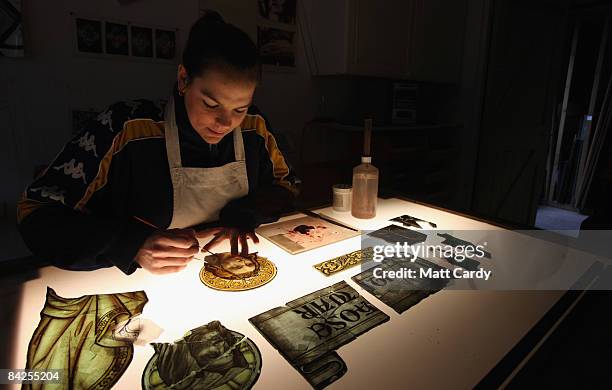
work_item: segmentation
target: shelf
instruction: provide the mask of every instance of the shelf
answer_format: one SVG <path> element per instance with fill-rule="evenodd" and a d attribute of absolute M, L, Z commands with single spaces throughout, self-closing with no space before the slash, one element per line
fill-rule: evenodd
<path fill-rule="evenodd" d="M 462 125 L 457 123 L 452 123 L 448 124 L 426 124 L 404 125 L 374 126 L 372 129 L 373 132 L 400 132 L 423 131 L 429 130 L 452 129 L 457 129 L 462 127 Z M 343 124 L 336 122 L 313 122 L 313 125 L 324 127 L 333 130 L 348 132 L 363 132 L 363 126 L 357 125 Z"/>
<path fill-rule="evenodd" d="M 454 172 L 458 152 L 454 146 L 458 135 L 459 124 L 412 126 L 391 126 L 375 127 L 372 145 L 373 164 L 380 170 L 379 188 L 392 188 L 407 194 L 416 194 L 424 201 L 429 201 L 431 196 L 439 197 L 439 191 L 453 195 L 457 184 Z M 350 183 L 352 178 L 352 170 L 359 162 L 363 140 L 362 127 L 332 122 L 312 122 L 305 133 L 302 167 L 296 172 L 303 182 L 303 197 L 309 200 L 331 200 L 331 186 L 340 183 Z"/>

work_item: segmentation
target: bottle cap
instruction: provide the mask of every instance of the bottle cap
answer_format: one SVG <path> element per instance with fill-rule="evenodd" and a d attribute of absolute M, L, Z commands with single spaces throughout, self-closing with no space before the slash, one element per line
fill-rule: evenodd
<path fill-rule="evenodd" d="M 372 161 L 372 160 L 371 156 L 362 156 L 361 158 L 361 162 L 364 163 L 371 163 Z"/>
<path fill-rule="evenodd" d="M 332 187 L 332 188 L 334 192 L 339 193 L 351 193 L 352 191 L 352 186 L 347 184 L 337 184 Z"/>

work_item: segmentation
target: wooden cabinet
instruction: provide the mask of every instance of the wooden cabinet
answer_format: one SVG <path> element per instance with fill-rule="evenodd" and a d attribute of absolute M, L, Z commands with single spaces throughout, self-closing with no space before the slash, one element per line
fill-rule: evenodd
<path fill-rule="evenodd" d="M 372 143 L 373 164 L 380 170 L 379 189 L 382 194 L 400 194 L 418 200 L 433 204 L 452 205 L 457 188 L 456 173 L 458 151 L 456 147 L 460 125 L 432 125 L 430 126 L 378 126 L 373 128 Z M 359 164 L 363 142 L 363 127 L 328 122 L 312 122 L 305 130 L 302 146 L 302 157 L 297 167 L 297 173 L 302 181 L 302 199 L 305 203 L 314 205 L 323 204 L 331 200 L 331 188 L 333 184 L 344 183 L 350 184 L 352 180 L 352 169 Z"/>
<path fill-rule="evenodd" d="M 412 22 L 411 1 L 390 1 L 388 6 L 382 6 L 384 2 L 368 0 L 354 0 L 348 2 L 349 26 L 348 62 L 347 67 L 348 73 L 368 75 L 386 75 L 399 78 L 405 72 L 407 65 L 407 53 L 412 33 L 408 30 Z"/>
<path fill-rule="evenodd" d="M 328 0 L 309 2 L 309 12 L 306 18 L 308 22 L 314 67 L 313 72 L 318 75 L 358 75 L 441 82 L 458 82 L 460 76 L 467 0 Z"/>

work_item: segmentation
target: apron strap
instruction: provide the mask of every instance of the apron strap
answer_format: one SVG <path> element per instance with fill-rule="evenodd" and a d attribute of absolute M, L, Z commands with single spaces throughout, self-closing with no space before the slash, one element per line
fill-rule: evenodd
<path fill-rule="evenodd" d="M 180 151 L 180 146 L 178 136 L 178 129 L 176 124 L 175 111 L 174 97 L 171 95 L 166 105 L 164 117 L 165 125 L 165 141 L 168 161 L 170 169 L 183 167 L 182 166 Z"/>
<path fill-rule="evenodd" d="M 241 127 L 239 126 L 234 129 L 234 138 L 233 136 L 234 142 L 235 161 L 244 161 L 246 160 L 245 155 L 244 146 Z"/>
<path fill-rule="evenodd" d="M 172 95 L 167 102 L 164 116 L 165 126 L 165 133 L 166 147 L 169 166 L 171 168 L 181 168 L 182 164 L 180 151 L 180 147 L 178 135 L 178 129 L 176 123 L 174 98 Z M 235 161 L 246 161 L 241 127 L 237 126 L 233 131 Z"/>

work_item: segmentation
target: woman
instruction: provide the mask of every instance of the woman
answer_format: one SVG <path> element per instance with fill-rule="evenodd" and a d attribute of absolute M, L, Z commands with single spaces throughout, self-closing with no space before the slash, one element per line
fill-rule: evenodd
<path fill-rule="evenodd" d="M 227 253 L 222 253 L 215 256 L 207 256 L 207 262 L 205 266 L 207 270 L 213 273 L 217 277 L 225 279 L 244 279 L 257 275 L 261 267 L 257 259 L 257 254 L 252 254 L 245 256 L 238 256 Z"/>
<path fill-rule="evenodd" d="M 18 222 L 24 240 L 34 254 L 62 268 L 84 270 L 116 266 L 129 275 L 140 266 L 154 273 L 176 272 L 184 268 L 199 250 L 197 239 L 213 238 L 204 246 L 207 251 L 227 238 L 231 240 L 232 253 L 248 253 L 247 239 L 258 241 L 253 231 L 259 224 L 273 221 L 290 207 L 296 190 L 291 181 L 291 173 L 264 119 L 250 108 L 256 86 L 259 67 L 256 46 L 244 32 L 224 22 L 217 13 L 208 13 L 192 26 L 178 71 L 176 88 L 165 109 L 164 121 L 145 120 L 141 115 L 153 106 L 147 101 L 113 105 L 64 148 L 41 176 L 27 188 L 18 206 Z M 209 228 L 195 232 L 194 226 Z"/>

